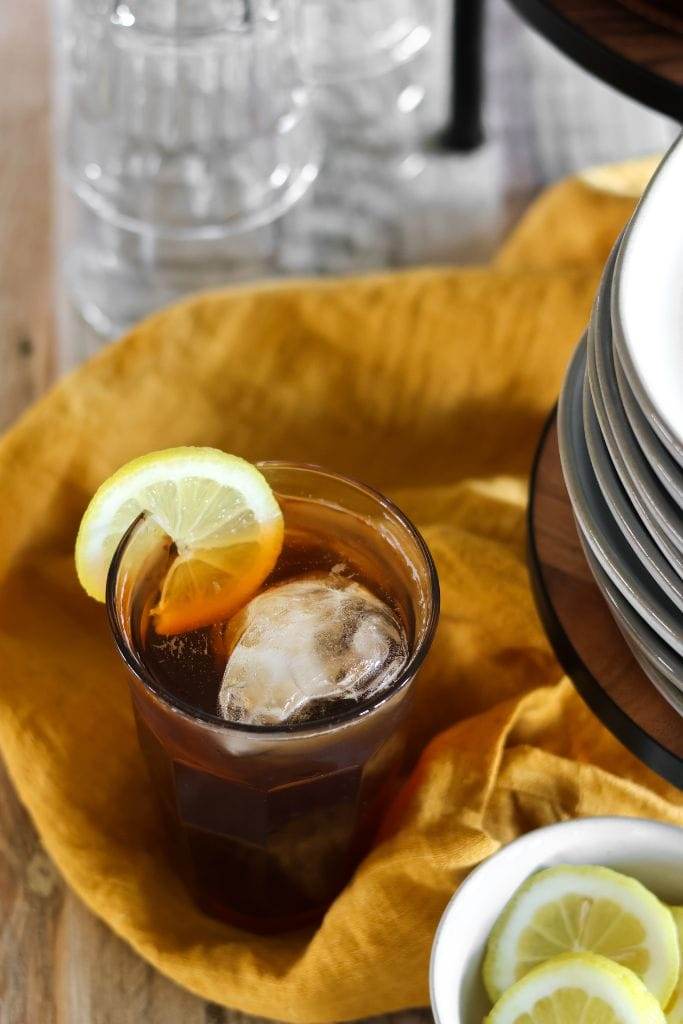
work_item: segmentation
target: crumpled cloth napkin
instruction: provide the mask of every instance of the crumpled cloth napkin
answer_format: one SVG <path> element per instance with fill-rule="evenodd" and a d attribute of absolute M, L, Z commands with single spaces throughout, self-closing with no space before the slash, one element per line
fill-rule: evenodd
<path fill-rule="evenodd" d="M 521 832 L 562 819 L 607 813 L 654 817 L 683 825 L 683 796 L 640 764 L 602 727 L 562 676 L 534 610 L 525 564 L 526 478 L 542 425 L 556 397 L 569 355 L 582 330 L 608 249 L 633 208 L 633 200 L 570 179 L 540 197 L 490 268 L 430 269 L 345 280 L 289 282 L 200 295 L 154 316 L 64 381 L 27 413 L 0 443 L 0 751 L 53 860 L 85 903 L 156 968 L 205 998 L 256 1014 L 297 1022 L 337 1021 L 428 1003 L 428 955 L 437 920 L 453 891 L 471 868 Z M 215 445 L 253 460 L 271 457 L 318 462 L 369 482 L 391 495 L 420 526 L 433 552 L 442 584 L 442 615 L 434 647 L 419 679 L 412 728 L 410 775 L 383 823 L 381 839 L 317 929 L 271 938 L 253 937 L 201 915 L 171 868 L 135 734 L 124 671 L 110 638 L 103 608 L 82 594 L 73 571 L 73 544 L 80 517 L 94 488 L 121 463 L 148 450 L 183 444 Z"/>

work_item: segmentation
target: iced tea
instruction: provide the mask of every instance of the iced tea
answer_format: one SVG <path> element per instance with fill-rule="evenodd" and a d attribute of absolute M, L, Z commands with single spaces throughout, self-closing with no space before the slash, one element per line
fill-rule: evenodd
<path fill-rule="evenodd" d="M 372 842 L 384 806 L 394 790 L 403 755 L 403 728 L 413 677 L 429 645 L 437 616 L 438 590 L 432 560 L 419 534 L 393 505 L 371 490 L 318 469 L 271 462 L 261 467 L 280 503 L 286 529 L 279 561 L 257 595 L 230 620 L 174 636 L 158 635 L 152 610 L 176 550 L 149 520 L 138 521 L 120 546 L 110 574 L 110 614 L 117 642 L 133 672 L 131 691 L 141 745 L 172 833 L 179 863 L 200 905 L 213 915 L 254 931 L 276 931 L 314 922 L 337 895 Z"/>

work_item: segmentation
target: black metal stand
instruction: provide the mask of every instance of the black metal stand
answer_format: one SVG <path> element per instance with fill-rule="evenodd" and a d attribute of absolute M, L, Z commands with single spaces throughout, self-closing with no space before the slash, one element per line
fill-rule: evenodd
<path fill-rule="evenodd" d="M 451 81 L 452 85 L 449 121 L 440 138 L 443 147 L 455 151 L 467 152 L 476 148 L 483 142 L 482 111 L 483 85 L 483 33 L 485 0 L 453 0 L 452 76 Z"/>

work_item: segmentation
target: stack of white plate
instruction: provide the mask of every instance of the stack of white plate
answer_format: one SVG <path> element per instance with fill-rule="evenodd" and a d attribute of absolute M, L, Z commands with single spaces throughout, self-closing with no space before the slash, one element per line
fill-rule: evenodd
<path fill-rule="evenodd" d="M 560 399 L 558 425 L 563 472 L 587 561 L 618 625 L 646 675 L 674 708 L 683 716 L 683 135 L 664 159 L 606 266 L 588 327 L 569 368 Z"/>

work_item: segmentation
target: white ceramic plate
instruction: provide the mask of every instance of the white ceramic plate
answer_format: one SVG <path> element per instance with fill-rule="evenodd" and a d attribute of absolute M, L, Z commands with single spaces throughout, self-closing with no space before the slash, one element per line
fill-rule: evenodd
<path fill-rule="evenodd" d="M 622 633 L 633 655 L 644 673 L 663 698 L 679 715 L 683 718 L 683 695 L 678 687 L 673 686 L 667 678 L 663 675 L 640 647 L 635 637 L 623 626 Z"/>
<path fill-rule="evenodd" d="M 680 468 L 650 426 L 635 398 L 629 384 L 617 353 L 613 348 L 613 357 L 617 383 L 622 404 L 635 438 L 646 459 L 658 478 L 675 502 L 679 509 L 683 510 L 683 474 Z"/>
<path fill-rule="evenodd" d="M 683 545 L 683 537 L 679 538 L 674 522 L 670 521 L 666 530 L 662 524 L 662 519 L 651 501 L 644 500 L 642 486 L 637 486 L 622 453 L 612 428 L 612 421 L 605 406 L 598 376 L 595 359 L 596 346 L 593 340 L 593 333 L 590 328 L 588 334 L 589 340 L 588 355 L 587 378 L 595 412 L 604 442 L 607 448 L 612 466 L 640 522 L 644 525 L 669 564 L 680 578 L 683 579 L 683 554 L 675 540 L 679 540 Z"/>
<path fill-rule="evenodd" d="M 678 516 L 668 510 L 663 512 L 657 501 L 658 496 L 646 491 L 642 477 L 636 478 L 637 470 L 631 458 L 625 459 L 622 453 L 623 449 L 613 431 L 614 414 L 610 416 L 601 387 L 596 358 L 599 347 L 591 324 L 588 333 L 587 378 L 600 430 L 608 451 L 611 463 L 639 519 L 679 577 L 683 578 L 683 532 L 678 530 Z"/>
<path fill-rule="evenodd" d="M 523 882 L 534 872 L 546 867 L 564 864 L 604 865 L 637 878 L 663 900 L 673 904 L 683 904 L 683 829 L 651 820 L 613 817 L 597 817 L 564 822 L 532 831 L 506 846 L 471 873 L 448 904 L 436 932 L 430 964 L 430 988 L 432 1008 L 436 1024 L 480 1024 L 490 1008 L 481 980 L 481 967 L 489 934 L 504 906 Z"/>
<path fill-rule="evenodd" d="M 600 590 L 607 601 L 616 622 L 644 671 L 662 695 L 679 713 L 683 716 L 683 659 L 677 656 L 637 614 L 610 581 L 599 565 L 589 549 L 584 544 L 584 552 L 590 569 Z"/>
<path fill-rule="evenodd" d="M 669 550 L 673 544 L 679 553 L 678 565 L 683 559 L 683 513 L 661 482 L 642 452 L 633 434 L 623 406 L 617 382 L 609 305 L 609 299 L 615 253 L 613 251 L 605 268 L 589 329 L 589 376 L 594 393 L 596 409 L 606 443 L 622 483 L 644 523 L 667 557 L 674 562 Z M 661 545 L 660 536 L 666 534 L 669 544 Z M 676 466 L 677 472 L 683 481 L 683 472 Z"/>
<path fill-rule="evenodd" d="M 648 422 L 679 465 L 683 465 L 683 137 L 680 135 L 655 173 L 626 230 L 616 263 L 612 303 L 614 341 L 631 388 Z"/>
<path fill-rule="evenodd" d="M 615 471 L 596 416 L 597 400 L 594 408 L 592 385 L 585 385 L 583 395 L 583 418 L 585 438 L 592 468 L 604 499 L 624 538 L 645 569 L 660 586 L 679 610 L 683 613 L 683 580 L 671 566 L 640 521 Z"/>
<path fill-rule="evenodd" d="M 583 341 L 572 359 L 561 393 L 558 414 L 558 435 L 563 474 L 577 523 L 592 552 L 614 585 L 660 637 L 683 656 L 683 617 L 680 612 L 647 572 L 623 537 L 601 493 L 590 462 L 583 427 L 583 389 L 585 380 L 586 348 Z"/>

